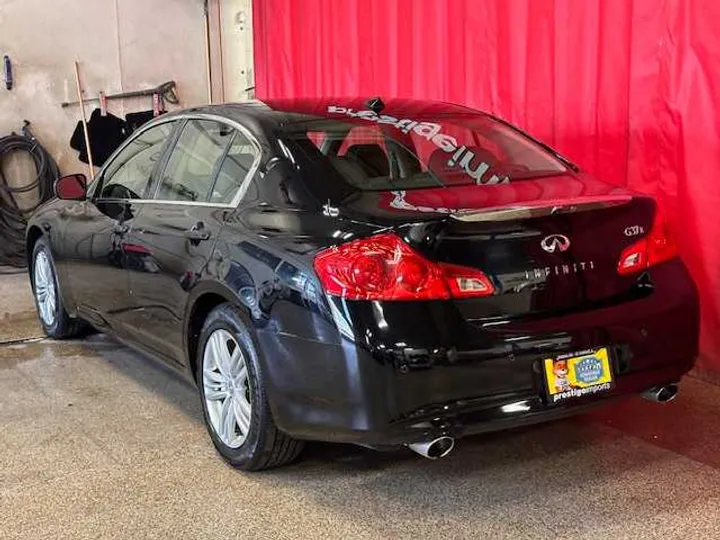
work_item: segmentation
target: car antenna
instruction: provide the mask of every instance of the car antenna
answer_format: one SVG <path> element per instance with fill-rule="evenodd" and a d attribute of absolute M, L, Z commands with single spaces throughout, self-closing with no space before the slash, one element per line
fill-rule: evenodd
<path fill-rule="evenodd" d="M 379 114 L 385 108 L 385 104 L 379 96 L 371 98 L 366 102 L 366 106 L 371 110 L 377 114 Z"/>

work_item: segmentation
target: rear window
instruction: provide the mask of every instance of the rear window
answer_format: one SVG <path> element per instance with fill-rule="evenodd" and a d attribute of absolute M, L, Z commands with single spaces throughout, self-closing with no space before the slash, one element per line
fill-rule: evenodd
<path fill-rule="evenodd" d="M 285 136 L 312 166 L 313 174 L 318 174 L 320 168 L 332 169 L 334 181 L 343 181 L 358 190 L 369 191 L 407 190 L 443 186 L 478 185 L 494 185 L 561 174 L 566 171 L 565 164 L 531 139 L 507 125 L 483 114 L 453 115 L 411 119 L 330 106 L 328 112 L 330 117 L 288 124 L 285 128 Z"/>

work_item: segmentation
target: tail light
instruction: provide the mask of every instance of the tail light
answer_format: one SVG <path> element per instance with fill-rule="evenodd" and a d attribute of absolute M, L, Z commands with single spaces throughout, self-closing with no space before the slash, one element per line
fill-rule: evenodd
<path fill-rule="evenodd" d="M 652 266 L 676 257 L 678 252 L 674 239 L 664 215 L 658 210 L 650 233 L 644 238 L 626 248 L 621 254 L 618 264 L 618 274 L 626 275 L 642 271 Z"/>
<path fill-rule="evenodd" d="M 327 294 L 352 299 L 377 300 L 424 300 L 479 297 L 492 295 L 495 291 L 493 285 L 484 273 L 475 269 L 443 263 L 435 263 L 424 258 L 398 237 L 391 234 L 383 234 L 374 237 L 352 241 L 324 251 L 317 255 L 314 261 L 315 270 Z"/>

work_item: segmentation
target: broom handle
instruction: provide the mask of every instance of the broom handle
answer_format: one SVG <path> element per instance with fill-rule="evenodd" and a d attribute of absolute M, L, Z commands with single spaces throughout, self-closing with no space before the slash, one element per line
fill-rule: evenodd
<path fill-rule="evenodd" d="M 78 99 L 80 106 L 83 129 L 85 142 L 87 151 L 89 176 L 88 180 L 92 180 L 94 173 L 94 168 L 90 143 L 90 139 L 89 134 L 82 94 L 79 71 L 79 63 L 76 61 L 74 65 L 75 69 L 76 84 Z"/>

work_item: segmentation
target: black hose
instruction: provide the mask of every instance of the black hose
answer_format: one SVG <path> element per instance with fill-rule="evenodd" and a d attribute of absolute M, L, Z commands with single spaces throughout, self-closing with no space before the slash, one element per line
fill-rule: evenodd
<path fill-rule="evenodd" d="M 30 131 L 29 122 L 25 120 L 21 135 L 13 133 L 0 139 L 0 266 L 7 265 L 21 268 L 27 266 L 27 259 L 25 253 L 25 230 L 28 218 L 35 209 L 53 196 L 53 185 L 59 174 L 58 166 L 52 157 L 35 138 Z M 11 186 L 5 175 L 6 161 L 13 153 L 24 152 L 30 156 L 34 163 L 36 174 L 35 180 L 25 185 Z M 37 189 L 37 197 L 35 203 L 22 208 L 18 205 L 17 196 Z"/>

